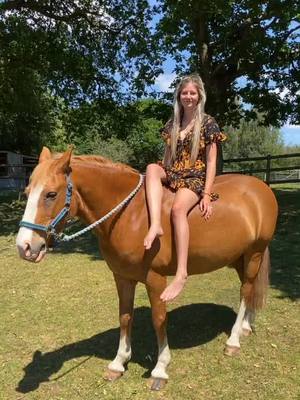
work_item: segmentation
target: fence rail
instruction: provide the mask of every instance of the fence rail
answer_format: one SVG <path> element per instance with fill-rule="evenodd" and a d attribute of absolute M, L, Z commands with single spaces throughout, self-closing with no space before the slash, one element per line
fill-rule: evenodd
<path fill-rule="evenodd" d="M 31 174 L 37 163 L 37 159 L 36 162 L 20 164 L 14 164 L 0 163 L 0 190 L 6 191 L 7 190 L 15 190 L 19 191 L 19 193 L 23 191 L 28 184 L 29 178 Z"/>
<path fill-rule="evenodd" d="M 300 158 L 300 153 L 289 153 L 291 154 L 273 155 L 269 155 L 257 157 L 226 159 L 223 160 L 223 173 L 239 173 L 252 175 L 259 174 L 263 174 L 263 179 L 268 185 L 278 183 L 295 183 L 300 182 L 300 163 L 297 165 L 277 167 L 272 168 L 271 165 L 272 160 L 284 159 L 295 158 Z M 251 168 L 235 170 L 228 170 L 224 171 L 224 167 L 228 164 L 240 163 L 247 162 L 252 162 L 255 161 L 265 161 L 267 165 L 263 168 Z M 271 173 L 284 172 L 286 171 L 294 171 L 290 174 L 283 174 L 281 179 L 276 178 L 272 179 Z M 293 176 L 296 175 L 296 177 Z"/>
<path fill-rule="evenodd" d="M 296 183 L 300 182 L 300 161 L 298 165 L 276 167 L 272 168 L 271 166 L 272 160 L 295 158 L 300 158 L 300 153 L 290 153 L 292 154 L 272 155 L 245 158 L 225 159 L 223 161 L 223 169 L 222 173 L 238 173 L 252 175 L 259 174 L 263 174 L 263 179 L 268 185 L 278 183 Z M 16 188 L 22 191 L 28 182 L 29 177 L 37 162 L 37 160 L 31 160 L 36 162 L 20 164 L 0 164 L 0 181 L 10 181 L 10 185 L 4 185 L 3 189 L 11 189 Z M 238 170 L 227 169 L 226 166 L 230 164 L 249 162 L 253 162 L 255 161 L 265 161 L 266 165 L 265 167 L 241 169 L 240 165 Z M 272 178 L 272 173 L 276 173 L 275 178 Z M 278 178 L 279 174 L 283 177 Z"/>

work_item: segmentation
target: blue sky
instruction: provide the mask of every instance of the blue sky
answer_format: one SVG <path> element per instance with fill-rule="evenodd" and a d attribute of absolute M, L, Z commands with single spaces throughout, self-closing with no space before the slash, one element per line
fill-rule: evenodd
<path fill-rule="evenodd" d="M 300 125 L 286 125 L 281 128 L 281 133 L 282 131 L 284 141 L 286 145 L 300 145 Z"/>

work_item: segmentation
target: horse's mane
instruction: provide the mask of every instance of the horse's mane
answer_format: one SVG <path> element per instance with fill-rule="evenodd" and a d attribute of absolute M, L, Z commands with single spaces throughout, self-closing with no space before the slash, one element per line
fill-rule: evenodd
<path fill-rule="evenodd" d="M 110 168 L 118 169 L 122 171 L 134 172 L 138 173 L 139 172 L 135 169 L 125 164 L 118 162 L 113 162 L 113 161 L 102 156 L 96 155 L 72 155 L 71 162 L 72 163 L 87 164 L 98 165 L 102 167 L 104 166 Z M 52 155 L 53 159 L 59 159 L 62 155 L 64 153 L 55 153 Z"/>

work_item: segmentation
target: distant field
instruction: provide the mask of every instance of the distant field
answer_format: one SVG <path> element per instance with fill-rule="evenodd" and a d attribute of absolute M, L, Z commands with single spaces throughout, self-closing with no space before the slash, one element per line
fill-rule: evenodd
<path fill-rule="evenodd" d="M 292 185 L 273 186 L 280 205 L 280 215 L 277 231 L 271 247 L 272 263 L 271 285 L 267 308 L 258 315 L 255 334 L 242 340 L 242 349 L 240 357 L 230 359 L 222 354 L 227 335 L 234 321 L 239 301 L 239 283 L 235 272 L 227 268 L 211 274 L 189 278 L 188 285 L 180 299 L 169 307 L 169 338 L 172 355 L 172 361 L 168 370 L 170 379 L 165 389 L 157 393 L 148 391 L 147 380 L 154 365 L 156 354 L 156 343 L 152 327 L 149 305 L 145 289 L 142 285 L 138 286 L 136 297 L 136 308 L 133 338 L 133 357 L 123 378 L 111 385 L 101 378 L 108 363 L 115 355 L 118 339 L 118 309 L 116 292 L 112 276 L 105 264 L 97 254 L 95 239 L 90 236 L 50 254 L 43 263 L 36 265 L 22 261 L 17 257 L 15 249 L 15 235 L 24 204 L 13 200 L 14 196 L 0 196 L 0 247 L 1 299 L 0 364 L 0 400 L 36 400 L 152 399 L 179 400 L 219 399 L 232 400 L 275 399 L 295 400 L 300 398 L 300 323 L 299 319 L 300 275 L 300 187 Z"/>

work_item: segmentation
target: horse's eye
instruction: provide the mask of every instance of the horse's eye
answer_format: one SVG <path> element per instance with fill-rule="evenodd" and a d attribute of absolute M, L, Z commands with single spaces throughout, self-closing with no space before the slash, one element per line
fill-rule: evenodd
<path fill-rule="evenodd" d="M 49 192 L 46 194 L 46 198 L 49 199 L 55 199 L 56 195 L 57 197 L 57 192 Z"/>

